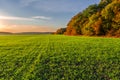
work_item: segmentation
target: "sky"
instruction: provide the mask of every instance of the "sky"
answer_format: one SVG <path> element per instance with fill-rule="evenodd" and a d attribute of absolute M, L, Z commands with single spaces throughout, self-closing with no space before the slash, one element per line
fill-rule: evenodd
<path fill-rule="evenodd" d="M 57 31 L 55 30 L 62 27 L 66 27 L 67 24 L 72 17 L 76 14 L 80 12 L 86 8 L 90 5 L 92 4 L 96 4 L 100 2 L 100 0 L 0 0 L 0 32 L 14 32 L 12 33 L 21 32 L 52 32 Z"/>

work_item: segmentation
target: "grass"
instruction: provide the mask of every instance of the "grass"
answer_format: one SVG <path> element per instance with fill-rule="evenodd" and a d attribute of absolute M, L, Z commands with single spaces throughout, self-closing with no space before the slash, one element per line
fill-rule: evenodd
<path fill-rule="evenodd" d="M 111 80 L 120 80 L 120 39 L 118 38 L 110 38 L 90 37 L 84 37 L 72 36 L 52 35 L 11 35 L 7 35 L 9 36 L 2 35 L 4 36 L 0 36 L 0 80 Z"/>

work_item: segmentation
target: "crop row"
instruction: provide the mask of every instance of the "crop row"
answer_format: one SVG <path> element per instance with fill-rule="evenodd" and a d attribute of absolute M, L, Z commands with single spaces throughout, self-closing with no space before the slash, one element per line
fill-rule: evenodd
<path fill-rule="evenodd" d="M 115 80 L 119 80 L 120 78 L 120 48 L 119 50 L 120 43 L 120 39 L 108 38 L 88 37 L 82 37 L 74 36 L 76 37 L 71 36 L 53 35 L 26 35 L 28 36 L 22 35 L 16 35 L 12 36 L 0 36 L 0 79 L 3 80 L 62 80 L 60 79 L 69 80 L 77 79 L 82 80 L 108 80 L 110 79 Z"/>

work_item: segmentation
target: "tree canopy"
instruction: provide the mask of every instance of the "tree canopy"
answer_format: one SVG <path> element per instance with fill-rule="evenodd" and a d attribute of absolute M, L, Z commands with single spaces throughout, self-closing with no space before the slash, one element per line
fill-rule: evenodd
<path fill-rule="evenodd" d="M 80 12 L 76 15 L 72 17 L 70 21 L 68 22 L 67 27 L 65 33 L 67 35 L 88 35 L 90 36 L 95 35 L 99 35 L 120 36 L 120 0 L 100 0 L 102 1 L 98 4 L 95 4 L 91 5 L 87 8 L 81 12 Z"/>

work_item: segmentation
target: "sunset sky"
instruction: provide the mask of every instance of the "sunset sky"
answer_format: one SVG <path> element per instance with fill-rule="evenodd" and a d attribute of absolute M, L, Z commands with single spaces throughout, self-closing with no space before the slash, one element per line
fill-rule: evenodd
<path fill-rule="evenodd" d="M 91 4 L 99 3 L 100 0 L 0 0 L 0 31 L 11 32 L 39 32 L 54 31 L 58 28 L 62 27 L 66 27 L 67 24 L 71 18 L 73 16 L 87 7 Z"/>

